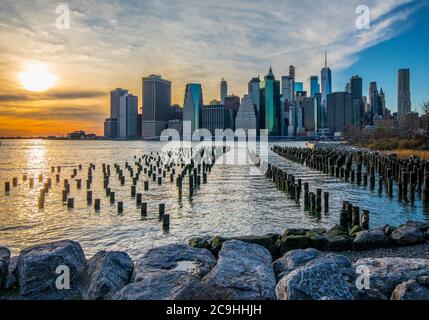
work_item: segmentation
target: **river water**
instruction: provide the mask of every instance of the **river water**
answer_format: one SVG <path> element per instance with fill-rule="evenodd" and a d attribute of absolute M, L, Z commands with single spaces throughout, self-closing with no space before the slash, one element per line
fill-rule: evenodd
<path fill-rule="evenodd" d="M 116 193 L 116 201 L 124 201 L 124 215 L 118 215 L 116 206 L 111 205 L 105 196 L 102 184 L 101 163 L 124 165 L 125 161 L 134 162 L 133 157 L 161 149 L 163 144 L 159 142 L 79 141 L 17 140 L 2 140 L 0 150 L 0 246 L 7 246 L 16 254 L 23 248 L 37 244 L 66 239 L 80 241 L 88 257 L 100 250 L 119 250 L 126 251 L 135 258 L 143 254 L 152 247 L 174 242 L 185 242 L 192 237 L 208 235 L 218 235 L 226 237 L 248 235 L 263 235 L 269 233 L 282 233 L 287 227 L 331 227 L 339 222 L 339 213 L 343 201 L 347 200 L 370 211 L 372 228 L 384 224 L 398 225 L 409 220 L 429 221 L 429 210 L 423 207 L 419 195 L 414 205 L 400 203 L 366 187 L 350 184 L 284 159 L 270 152 L 269 161 L 310 184 L 310 192 L 317 187 L 330 192 L 330 212 L 316 216 L 304 211 L 302 201 L 298 204 L 263 176 L 252 173 L 254 168 L 244 165 L 228 165 L 216 164 L 208 178 L 208 183 L 200 186 L 190 198 L 186 192 L 180 200 L 175 184 L 168 181 L 159 186 L 151 182 L 149 191 L 144 192 L 140 183 L 137 190 L 143 193 L 143 201 L 148 203 L 148 218 L 142 219 L 130 192 L 129 180 L 124 188 L 116 181 L 111 184 Z M 45 208 L 41 211 L 37 205 L 39 191 L 44 185 L 36 180 L 39 174 L 54 178 L 51 172 L 51 166 L 61 166 L 61 184 L 56 184 L 54 179 L 52 189 L 46 197 Z M 95 163 L 93 197 L 102 199 L 101 210 L 98 214 L 86 202 L 86 168 L 91 163 Z M 69 211 L 61 201 L 62 182 L 65 177 L 71 181 L 71 193 L 75 199 L 75 208 Z M 158 203 L 166 203 L 166 212 L 171 215 L 170 230 L 164 231 L 158 217 Z M 80 163 L 84 169 L 78 174 L 82 181 L 82 190 L 77 190 L 70 176 Z M 23 174 L 36 178 L 34 188 L 29 188 L 28 183 L 23 181 Z M 11 193 L 5 194 L 5 181 L 11 181 Z M 295 142 L 275 144 L 302 146 L 306 143 Z M 18 187 L 12 187 L 12 177 L 19 177 Z"/>

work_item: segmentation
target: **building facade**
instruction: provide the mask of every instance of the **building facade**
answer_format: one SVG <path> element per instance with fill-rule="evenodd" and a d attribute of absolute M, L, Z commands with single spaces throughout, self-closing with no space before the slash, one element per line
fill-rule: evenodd
<path fill-rule="evenodd" d="M 219 130 L 223 131 L 227 129 L 233 129 L 233 111 L 227 108 L 223 105 L 205 105 L 202 110 L 202 128 L 209 130 L 212 136 L 216 136 L 216 131 Z"/>
<path fill-rule="evenodd" d="M 223 104 L 225 103 L 225 99 L 228 95 L 228 86 L 227 82 L 223 77 L 222 80 L 220 84 L 220 94 L 221 104 Z"/>
<path fill-rule="evenodd" d="M 344 132 L 353 125 L 352 99 L 352 94 L 345 92 L 336 92 L 328 95 L 327 98 L 327 128 L 329 128 L 332 133 L 340 133 Z"/>
<path fill-rule="evenodd" d="M 187 121 L 190 122 L 192 132 L 202 127 L 201 125 L 203 102 L 203 95 L 202 88 L 201 84 L 191 83 L 186 85 L 185 93 L 183 113 L 183 121 Z"/>
<path fill-rule="evenodd" d="M 277 136 L 281 135 L 280 129 L 281 127 L 280 120 L 281 116 L 280 103 L 280 81 L 276 80 L 271 67 L 270 68 L 268 74 L 265 76 L 264 81 L 261 81 L 260 86 L 260 99 L 261 103 L 260 114 L 260 128 L 268 130 L 268 135 L 273 136 Z"/>
<path fill-rule="evenodd" d="M 151 75 L 142 79 L 143 114 L 142 125 L 142 137 L 158 137 L 165 128 L 167 123 L 171 117 L 171 82 L 162 78 L 160 75 Z"/>
<path fill-rule="evenodd" d="M 398 109 L 398 118 L 401 119 L 405 115 L 411 111 L 411 104 L 410 81 L 410 69 L 400 69 L 398 72 Z"/>
<path fill-rule="evenodd" d="M 238 130 L 242 129 L 246 131 L 247 134 L 249 130 L 255 130 L 255 133 L 258 128 L 257 123 L 257 117 L 256 115 L 257 111 L 255 106 L 250 95 L 245 95 L 241 103 L 239 110 L 237 114 L 235 127 L 237 131 Z"/>

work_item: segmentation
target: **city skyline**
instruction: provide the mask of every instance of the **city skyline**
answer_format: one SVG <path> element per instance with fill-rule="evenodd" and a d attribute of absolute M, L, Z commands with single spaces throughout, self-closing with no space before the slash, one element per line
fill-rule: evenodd
<path fill-rule="evenodd" d="M 75 129 L 82 129 L 100 134 L 104 131 L 102 123 L 109 113 L 109 92 L 115 88 L 123 87 L 136 94 L 141 108 L 141 78 L 151 74 L 159 74 L 172 82 L 172 104 L 183 104 L 186 83 L 201 82 L 205 101 L 219 98 L 219 82 L 223 78 L 228 81 L 228 91 L 241 97 L 246 94 L 249 80 L 259 74 L 263 77 L 271 63 L 277 80 L 288 74 L 289 64 L 296 67 L 296 81 L 304 83 L 304 89 L 308 91 L 307 80 L 312 75 L 320 75 L 324 52 L 328 51 L 328 64 L 332 71 L 333 92 L 344 91 L 344 85 L 354 75 L 362 76 L 364 93 L 371 81 L 376 81 L 386 94 L 387 107 L 395 113 L 397 96 L 397 69 L 411 68 L 411 88 L 412 110 L 420 111 L 420 105 L 428 96 L 428 84 L 422 75 L 428 74 L 428 63 L 415 58 L 429 45 L 414 38 L 425 33 L 421 26 L 427 7 L 425 1 L 370 1 L 372 22 L 370 30 L 357 30 L 354 24 L 357 1 L 320 11 L 319 17 L 297 22 L 316 9 L 291 2 L 289 10 L 283 11 L 278 2 L 269 3 L 265 9 L 255 3 L 234 1 L 229 4 L 204 5 L 223 20 L 232 16 L 229 9 L 240 8 L 234 23 L 226 21 L 213 30 L 203 22 L 212 27 L 213 17 L 198 18 L 196 22 L 205 27 L 194 33 L 184 24 L 186 1 L 178 2 L 176 13 L 160 16 L 166 12 L 165 3 L 133 3 L 137 8 L 128 23 L 121 22 L 121 17 L 132 9 L 129 4 L 114 2 L 100 3 L 100 17 L 91 16 L 89 4 L 70 3 L 71 15 L 71 30 L 55 30 L 55 3 L 34 1 L 31 13 L 19 3 L 5 1 L 1 6 L 0 20 L 1 60 L 5 71 L 0 78 L 0 136 L 60 135 Z M 16 78 L 30 61 L 46 64 L 56 77 L 56 84 L 49 89 L 37 93 L 24 89 Z M 388 47 L 407 36 L 413 41 L 408 43 L 414 54 L 407 58 L 406 50 L 402 57 Z M 158 29 L 144 29 L 134 24 L 141 15 L 161 24 Z M 373 53 L 386 46 L 381 67 L 376 67 Z M 234 36 L 231 30 L 251 16 L 255 24 L 243 23 L 239 29 L 242 34 Z M 114 49 L 107 38 L 117 34 L 119 44 Z M 197 17 L 202 8 L 198 4 L 188 15 Z M 183 43 L 196 50 L 188 52 L 180 48 Z M 295 49 L 291 50 L 279 42 L 289 41 Z M 295 23 L 293 31 L 284 32 L 283 28 Z M 265 44 L 252 51 L 245 50 L 259 43 Z M 165 37 L 158 36 L 160 29 L 167 30 Z M 166 46 L 171 49 L 169 54 L 160 51 Z M 225 53 L 220 49 L 229 47 L 232 52 Z M 273 7 L 279 7 L 278 14 L 273 14 Z M 171 27 L 180 27 L 180 35 Z M 18 26 L 19 33 L 10 32 Z M 157 44 L 148 48 L 148 42 Z M 134 27 L 134 32 L 124 34 Z M 219 37 L 219 33 L 225 33 L 225 37 Z M 322 30 L 331 30 L 329 35 Z M 160 47 L 159 42 L 168 43 Z M 29 47 L 35 48 L 30 54 Z M 389 65 L 385 60 L 393 60 Z"/>

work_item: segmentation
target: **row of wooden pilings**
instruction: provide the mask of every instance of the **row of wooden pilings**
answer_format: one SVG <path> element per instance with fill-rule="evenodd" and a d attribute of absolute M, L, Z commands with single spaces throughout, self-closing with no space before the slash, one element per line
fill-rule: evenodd
<path fill-rule="evenodd" d="M 354 183 L 359 185 L 368 186 L 374 191 L 377 186 L 379 194 L 385 191 L 389 197 L 393 197 L 393 193 L 395 185 L 397 190 L 397 197 L 399 201 L 408 201 L 414 204 L 416 197 L 416 193 L 420 194 L 424 204 L 429 204 L 429 162 L 415 157 L 406 159 L 402 159 L 398 158 L 394 155 L 384 155 L 380 153 L 348 150 L 349 151 L 326 148 L 318 148 L 314 149 L 304 148 L 297 148 L 274 146 L 273 151 L 279 155 L 287 159 L 301 164 L 335 177 L 340 178 L 347 182 Z"/>
<path fill-rule="evenodd" d="M 143 190 L 148 192 L 150 179 L 161 186 L 168 173 L 170 182 L 174 182 L 177 168 L 181 172 L 177 173 L 176 185 L 180 198 L 182 197 L 184 177 L 189 176 L 189 193 L 191 197 L 201 183 L 206 184 L 208 180 L 208 176 L 217 159 L 230 149 L 222 147 L 203 148 L 199 150 L 188 150 L 181 148 L 175 154 L 172 150 L 166 154 L 156 153 L 145 154 L 141 157 L 134 156 L 134 165 L 125 161 L 125 169 L 115 162 L 113 166 L 119 184 L 125 187 L 127 171 L 131 180 L 130 194 L 135 200 L 143 218 L 147 217 L 148 211 L 148 203 L 143 201 L 143 193 L 137 193 L 137 185 L 143 175 L 147 175 L 147 179 L 143 181 Z M 116 201 L 116 194 L 111 187 L 111 166 L 103 162 L 102 167 L 104 192 L 111 205 L 117 204 L 117 214 L 124 214 L 124 201 Z M 93 204 L 96 212 L 101 210 L 101 199 L 93 199 L 93 171 L 97 168 L 92 162 L 88 167 L 86 182 L 86 198 L 88 206 Z M 69 179 L 64 179 L 61 199 L 68 209 L 75 209 L 75 200 L 71 195 L 71 187 Z M 49 177 L 40 191 L 38 199 L 38 209 L 44 209 L 46 198 L 52 186 L 52 178 Z M 82 189 L 82 180 L 79 176 L 84 167 L 79 163 L 78 168 L 74 168 L 71 177 L 78 191 Z M 160 219 L 165 227 L 170 227 L 170 215 L 165 213 L 165 204 L 161 203 L 158 210 Z M 55 181 L 58 185 L 61 181 L 61 166 L 51 168 L 51 173 L 55 173 Z M 23 175 L 23 182 L 29 181 L 29 187 L 34 188 L 34 178 L 28 178 L 28 175 Z M 8 196 L 11 190 L 9 180 L 5 184 L 5 192 Z M 18 177 L 13 177 L 12 182 L 14 187 L 18 187 Z M 41 173 L 38 177 L 38 181 L 42 183 L 44 178 Z M 189 158 L 191 158 L 191 162 L 187 164 Z"/>

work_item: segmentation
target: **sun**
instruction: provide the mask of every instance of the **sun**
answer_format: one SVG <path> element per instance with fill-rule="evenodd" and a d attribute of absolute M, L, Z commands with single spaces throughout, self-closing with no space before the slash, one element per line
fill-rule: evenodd
<path fill-rule="evenodd" d="M 25 70 L 19 75 L 19 79 L 22 86 L 26 89 L 30 91 L 39 92 L 47 90 L 54 86 L 56 82 L 56 78 L 54 74 L 50 72 L 48 67 L 42 64 L 32 64 L 27 66 Z"/>

